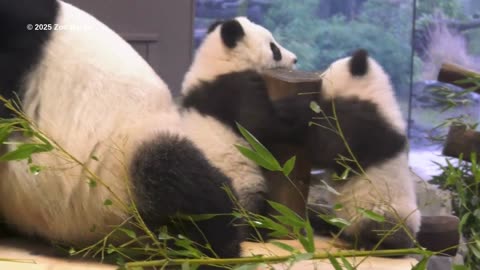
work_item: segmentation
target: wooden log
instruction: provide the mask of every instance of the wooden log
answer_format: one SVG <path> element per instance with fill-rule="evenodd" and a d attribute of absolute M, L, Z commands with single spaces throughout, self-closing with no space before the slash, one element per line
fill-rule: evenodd
<path fill-rule="evenodd" d="M 431 251 L 438 252 L 443 251 L 438 255 L 455 256 L 458 250 L 458 246 L 460 239 L 460 235 L 458 230 L 459 224 L 459 218 L 452 215 L 446 215 L 444 216 L 422 216 L 421 228 L 417 236 L 417 240 L 421 246 Z"/>
<path fill-rule="evenodd" d="M 444 63 L 441 67 L 438 77 L 438 81 L 453 84 L 464 88 L 477 87 L 476 92 L 480 94 L 480 87 L 479 87 L 473 83 L 458 83 L 459 80 L 467 79 L 473 77 L 480 77 L 480 72 L 465 68 L 461 66 L 455 64 L 449 63 Z"/>
<path fill-rule="evenodd" d="M 477 158 L 480 153 L 480 132 L 472 130 L 467 130 L 467 127 L 464 125 L 454 125 L 450 127 L 450 128 L 443 150 L 443 154 L 447 156 L 454 157 L 458 158 L 463 153 L 463 160 L 470 161 L 471 153 L 476 152 Z"/>
<path fill-rule="evenodd" d="M 278 172 L 271 172 L 264 170 L 264 173 L 269 189 L 268 199 L 283 204 L 293 210 L 301 217 L 305 217 L 306 213 L 306 204 L 309 192 L 311 164 L 310 160 L 307 156 L 306 145 L 277 144 L 273 146 L 269 149 L 282 164 L 293 156 L 296 156 L 296 165 L 290 176 L 293 182 L 289 182 L 287 178 L 282 174 Z M 265 80 L 271 100 L 275 101 L 283 98 L 295 96 L 300 93 L 311 92 L 318 92 L 321 85 L 321 80 L 317 73 L 285 69 L 272 69 L 264 71 L 263 76 Z M 269 209 L 270 213 L 274 213 L 273 209 Z"/>

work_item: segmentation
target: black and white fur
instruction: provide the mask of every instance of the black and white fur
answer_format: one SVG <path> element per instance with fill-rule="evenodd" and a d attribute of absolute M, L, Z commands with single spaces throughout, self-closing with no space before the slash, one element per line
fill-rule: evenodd
<path fill-rule="evenodd" d="M 18 96 L 23 110 L 43 132 L 89 168 L 125 203 L 131 202 L 126 188 L 131 187 L 134 201 L 148 226 L 153 230 L 170 223 L 170 216 L 177 214 L 202 214 L 231 213 L 234 205 L 221 187 L 231 187 L 229 177 L 208 162 L 210 153 L 204 154 L 188 137 L 181 117 L 165 84 L 150 67 L 129 45 L 110 29 L 90 15 L 64 2 L 53 0 L 0 0 L 0 87 L 2 95 L 9 98 Z M 32 155 L 32 163 L 45 167 L 38 175 L 30 174 L 26 161 L 2 163 L 0 187 L 0 215 L 12 227 L 23 233 L 69 244 L 82 246 L 96 242 L 115 226 L 130 216 L 100 182 L 95 188 L 90 185 L 84 170 L 67 159 L 58 151 Z M 193 225 L 185 235 L 203 244 L 205 235 L 216 254 L 221 257 L 235 257 L 241 255 L 237 230 L 227 215 L 197 222 L 202 236 Z M 27 24 L 55 24 L 78 27 L 73 30 L 45 31 L 27 30 Z M 2 108 L 1 117 L 11 117 L 10 112 Z M 108 198 L 114 202 L 110 207 L 103 204 Z M 10 140 L 29 140 L 19 135 Z"/>
<path fill-rule="evenodd" d="M 382 242 L 379 248 L 404 248 L 413 246 L 412 236 L 414 238 L 420 227 L 420 213 L 417 207 L 415 185 L 408 166 L 407 151 L 406 125 L 398 105 L 388 76 L 383 69 L 374 59 L 370 58 L 365 50 L 357 50 L 352 56 L 338 60 L 331 64 L 322 75 L 322 88 L 319 97 L 319 106 L 327 116 L 333 117 L 333 102 L 340 127 L 351 150 L 365 172 L 358 175 L 351 173 L 348 180 L 330 183 L 340 194 L 330 193 L 333 204 L 343 204 L 343 209 L 336 211 L 336 215 L 347 220 L 352 221 L 352 225 L 346 228 L 344 236 L 364 248 L 372 248 L 395 224 L 404 223 L 408 233 L 401 228 Z M 351 157 L 344 143 L 338 134 L 321 127 L 312 127 L 308 144 L 314 165 L 331 170 L 341 175 L 345 168 L 337 163 L 339 156 Z M 360 208 L 371 210 L 384 216 L 385 222 L 376 222 L 363 216 L 357 209 Z M 318 118 L 314 121 L 319 125 L 325 127 L 333 127 L 323 118 Z M 345 162 L 358 172 L 362 172 L 354 162 Z M 336 123 L 330 118 L 330 123 Z"/>
<path fill-rule="evenodd" d="M 331 183 L 341 194 L 328 199 L 333 202 L 343 204 L 343 209 L 336 215 L 351 221 L 352 225 L 344 231 L 344 237 L 364 248 L 373 248 L 382 236 L 380 230 L 388 230 L 403 219 L 410 234 L 400 230 L 385 239 L 379 247 L 392 248 L 410 247 L 420 225 L 420 215 L 417 209 L 414 186 L 408 167 L 406 152 L 405 122 L 402 117 L 388 77 L 380 66 L 362 50 L 355 53 L 353 57 L 339 60 L 332 64 L 323 75 L 323 83 L 320 95 L 316 97 L 302 96 L 292 100 L 279 101 L 272 104 L 268 98 L 265 83 L 261 76 L 261 69 L 275 67 L 292 67 L 297 58 L 275 42 L 269 31 L 250 22 L 245 18 L 237 18 L 213 24 L 196 54 L 194 61 L 185 77 L 182 88 L 185 123 L 190 137 L 206 154 L 210 161 L 233 180 L 233 184 L 243 206 L 252 211 L 261 213 L 264 209 L 264 201 L 267 190 L 264 179 L 257 166 L 240 155 L 233 145 L 244 143 L 235 128 L 235 120 L 246 126 L 266 145 L 278 142 L 300 143 L 308 135 L 307 148 L 311 150 L 310 157 L 315 165 L 342 174 L 343 168 L 335 161 L 339 155 L 348 156 L 347 149 L 338 135 L 321 128 L 311 128 L 306 136 L 305 126 L 310 117 L 318 116 L 309 112 L 309 102 L 315 98 L 327 115 L 332 116 L 332 100 L 335 100 L 336 112 L 344 133 L 353 152 L 368 175 L 368 180 L 362 176 L 351 176 L 348 181 L 341 184 Z M 385 216 L 386 222 L 376 223 L 359 215 L 357 208 L 372 210 Z M 328 126 L 327 122 L 317 121 L 321 125 Z"/>
<path fill-rule="evenodd" d="M 289 123 L 280 121 L 268 95 L 266 86 L 261 74 L 262 69 L 278 67 L 292 67 L 296 62 L 296 56 L 278 44 L 267 29 L 250 21 L 244 17 L 238 17 L 233 19 L 212 24 L 207 35 L 198 49 L 193 62 L 183 81 L 183 116 L 188 136 L 206 153 L 207 159 L 233 180 L 233 185 L 239 197 L 239 203 L 248 210 L 257 213 L 265 212 L 267 187 L 261 169 L 253 162 L 244 157 L 235 147 L 236 144 L 245 145 L 246 143 L 237 130 L 235 122 L 240 123 L 256 136 L 261 142 L 268 145 L 275 142 L 295 140 L 295 127 Z"/>

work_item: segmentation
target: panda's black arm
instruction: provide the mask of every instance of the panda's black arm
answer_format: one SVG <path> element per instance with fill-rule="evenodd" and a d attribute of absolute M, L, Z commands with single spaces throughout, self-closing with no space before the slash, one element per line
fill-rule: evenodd
<path fill-rule="evenodd" d="M 337 98 L 335 101 L 335 112 L 343 134 L 348 144 L 356 158 L 364 169 L 392 157 L 405 149 L 406 141 L 405 135 L 401 134 L 393 128 L 391 124 L 386 121 L 379 111 L 376 105 L 370 102 L 353 98 Z M 309 135 L 308 148 L 311 152 L 311 155 L 314 165 L 324 168 L 334 169 L 338 172 L 342 172 L 345 169 L 335 161 L 340 155 L 350 158 L 351 156 L 348 151 L 344 142 L 338 134 L 320 126 L 332 128 L 326 119 L 316 119 L 317 126 L 312 126 Z M 333 117 L 333 110 L 331 100 L 325 100 L 320 103 L 320 106 L 326 115 Z M 335 124 L 335 120 L 330 119 L 330 123 Z M 351 166 L 355 164 L 346 162 Z"/>
<path fill-rule="evenodd" d="M 183 106 L 187 108 L 194 108 L 203 114 L 212 116 L 229 126 L 238 133 L 235 123 L 238 122 L 253 134 L 263 143 L 267 145 L 281 142 L 292 143 L 301 142 L 306 134 L 308 124 L 309 114 L 308 105 L 309 101 L 293 98 L 289 98 L 273 103 L 268 95 L 266 84 L 262 76 L 258 73 L 254 71 L 246 71 L 222 75 L 210 82 L 204 82 L 184 98 L 183 102 Z"/>

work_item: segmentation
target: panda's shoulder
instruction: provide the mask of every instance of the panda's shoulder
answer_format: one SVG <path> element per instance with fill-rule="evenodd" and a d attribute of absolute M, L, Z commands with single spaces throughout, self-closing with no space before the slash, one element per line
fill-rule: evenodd
<path fill-rule="evenodd" d="M 224 101 L 228 99 L 228 96 L 233 97 L 242 93 L 243 92 L 248 93 L 261 92 L 265 91 L 265 82 L 262 76 L 259 72 L 252 70 L 243 70 L 245 71 L 232 72 L 221 74 L 210 80 L 204 80 L 202 81 L 194 87 L 185 95 L 184 100 L 187 104 L 196 100 L 200 102 L 205 102 L 205 100 L 214 101 L 213 99 L 217 98 Z"/>
<path fill-rule="evenodd" d="M 239 87 L 244 87 L 248 85 L 253 86 L 257 86 L 265 82 L 260 72 L 250 69 L 248 70 L 236 71 L 218 75 L 212 82 L 219 85 L 226 84 L 230 86 L 234 86 L 236 85 Z"/>

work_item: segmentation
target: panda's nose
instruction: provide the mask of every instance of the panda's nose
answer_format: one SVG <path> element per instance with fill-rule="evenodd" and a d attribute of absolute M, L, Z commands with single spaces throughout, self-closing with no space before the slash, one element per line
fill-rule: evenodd
<path fill-rule="evenodd" d="M 294 58 L 293 61 L 294 65 L 295 64 L 298 62 L 297 58 Z"/>

